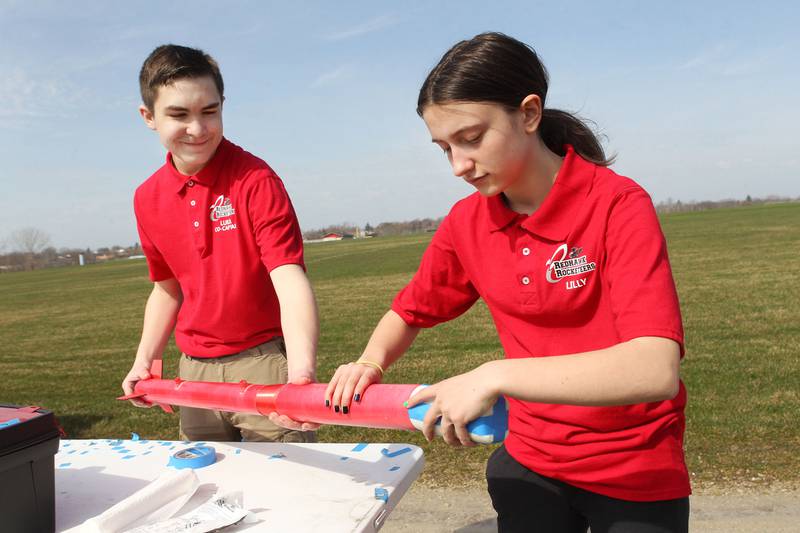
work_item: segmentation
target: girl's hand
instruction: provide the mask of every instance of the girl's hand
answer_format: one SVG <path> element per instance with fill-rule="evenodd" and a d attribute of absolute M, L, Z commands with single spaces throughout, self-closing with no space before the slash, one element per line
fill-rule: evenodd
<path fill-rule="evenodd" d="M 325 407 L 331 407 L 337 412 L 348 413 L 351 400 L 359 402 L 367 387 L 372 384 L 381 382 L 382 376 L 378 370 L 370 366 L 351 362 L 338 367 L 325 392 Z"/>
<path fill-rule="evenodd" d="M 466 426 L 493 406 L 500 394 L 488 385 L 492 382 L 488 377 L 491 368 L 485 364 L 469 372 L 442 381 L 421 390 L 408 400 L 407 405 L 410 408 L 424 402 L 431 402 L 423 421 L 423 434 L 429 442 L 435 437 L 435 422 L 441 416 L 441 428 L 443 439 L 452 446 L 474 446 L 475 444 L 470 437 Z"/>

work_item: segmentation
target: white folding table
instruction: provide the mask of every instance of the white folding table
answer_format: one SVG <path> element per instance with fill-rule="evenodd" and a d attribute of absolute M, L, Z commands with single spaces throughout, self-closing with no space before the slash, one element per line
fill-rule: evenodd
<path fill-rule="evenodd" d="M 414 445 L 364 443 L 354 444 L 229 443 L 204 443 L 216 449 L 216 463 L 195 470 L 201 486 L 180 513 L 188 511 L 207 501 L 214 492 L 243 491 L 244 506 L 256 516 L 257 522 L 232 526 L 224 531 L 340 532 L 376 532 L 422 469 L 424 462 L 422 450 Z M 56 520 L 57 532 L 69 529 L 98 514 L 142 488 L 166 470 L 170 456 L 178 450 L 203 443 L 174 441 L 128 440 L 99 440 L 62 440 L 55 459 Z"/>

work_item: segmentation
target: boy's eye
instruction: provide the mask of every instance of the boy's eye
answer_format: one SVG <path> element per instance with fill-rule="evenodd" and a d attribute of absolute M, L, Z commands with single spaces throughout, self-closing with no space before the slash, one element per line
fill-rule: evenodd
<path fill-rule="evenodd" d="M 465 139 L 465 142 L 469 144 L 476 144 L 481 140 L 482 136 L 482 134 L 481 134 L 468 138 Z"/>
<path fill-rule="evenodd" d="M 184 118 L 186 115 L 183 113 L 176 113 L 172 114 L 167 115 L 172 118 L 179 119 Z"/>

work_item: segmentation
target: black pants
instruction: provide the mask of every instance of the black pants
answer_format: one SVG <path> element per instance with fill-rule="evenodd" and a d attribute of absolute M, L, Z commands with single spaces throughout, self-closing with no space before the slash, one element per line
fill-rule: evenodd
<path fill-rule="evenodd" d="M 488 461 L 486 475 L 493 506 L 498 514 L 498 531 L 502 533 L 536 532 L 549 533 L 585 533 L 590 526 L 592 533 L 688 533 L 689 498 L 649 502 L 638 502 L 615 499 L 578 488 L 557 480 L 539 475 L 523 466 L 508 454 L 502 445 L 492 455 Z"/>

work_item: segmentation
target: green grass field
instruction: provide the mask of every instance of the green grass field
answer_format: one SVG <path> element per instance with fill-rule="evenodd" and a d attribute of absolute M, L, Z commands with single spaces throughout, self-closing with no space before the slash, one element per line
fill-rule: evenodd
<path fill-rule="evenodd" d="M 690 468 L 697 487 L 716 485 L 766 485 L 776 481 L 794 484 L 800 480 L 800 364 L 798 356 L 800 284 L 800 203 L 667 215 L 662 220 L 681 301 L 687 340 L 687 354 L 681 371 L 689 393 L 686 451 Z M 146 438 L 177 438 L 177 418 L 153 409 L 144 411 L 113 399 L 120 394 L 119 384 L 132 362 L 140 332 L 143 307 L 151 286 L 142 259 L 91 266 L 0 275 L 0 402 L 41 405 L 55 411 L 70 438 L 129 438 L 133 430 Z M 307 246 L 307 263 L 320 307 L 319 379 L 327 381 L 338 364 L 357 358 L 376 322 L 413 273 L 429 239 L 431 235 L 316 244 Z M 480 302 L 464 317 L 421 334 L 411 351 L 388 372 L 387 382 L 433 382 L 503 355 L 486 309 Z M 418 434 L 325 426 L 320 432 L 320 441 L 402 441 L 424 446 L 427 464 L 421 481 L 430 485 L 456 486 L 482 484 L 484 463 L 492 447 L 454 450 L 439 441 L 428 445 Z M 174 375 L 178 351 L 173 345 L 165 356 L 168 375 Z"/>

